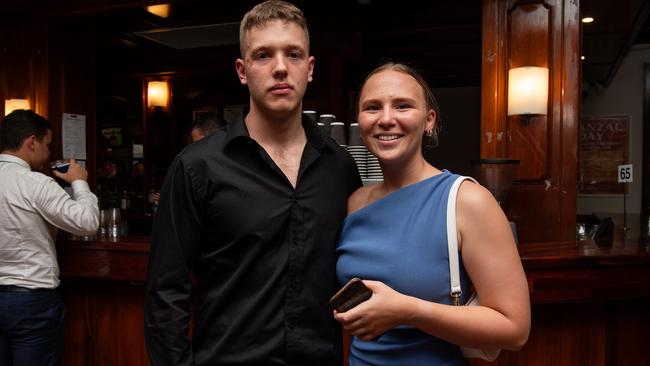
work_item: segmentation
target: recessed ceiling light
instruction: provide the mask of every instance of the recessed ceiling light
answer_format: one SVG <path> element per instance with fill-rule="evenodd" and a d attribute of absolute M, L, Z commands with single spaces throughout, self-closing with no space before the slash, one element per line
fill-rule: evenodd
<path fill-rule="evenodd" d="M 594 20 L 594 18 L 592 17 L 584 17 L 582 20 L 583 23 L 592 23 Z"/>
<path fill-rule="evenodd" d="M 585 60 L 585 56 L 581 56 L 581 60 Z"/>
<path fill-rule="evenodd" d="M 166 18 L 169 17 L 170 13 L 170 5 L 168 4 L 163 4 L 159 5 L 147 6 L 146 9 L 150 13 L 162 18 Z"/>

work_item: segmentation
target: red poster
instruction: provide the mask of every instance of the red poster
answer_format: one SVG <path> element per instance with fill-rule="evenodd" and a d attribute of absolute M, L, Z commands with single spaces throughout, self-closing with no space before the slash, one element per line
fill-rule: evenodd
<path fill-rule="evenodd" d="M 617 182 L 617 168 L 619 164 L 628 164 L 629 116 L 609 116 L 607 117 L 583 117 L 581 121 L 580 130 L 579 161 L 578 194 L 624 194 L 625 185 Z"/>

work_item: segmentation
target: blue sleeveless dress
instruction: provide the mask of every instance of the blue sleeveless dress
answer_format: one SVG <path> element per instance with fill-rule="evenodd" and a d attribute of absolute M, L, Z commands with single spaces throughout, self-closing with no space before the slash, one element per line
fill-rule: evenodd
<path fill-rule="evenodd" d="M 446 222 L 447 197 L 452 184 L 458 176 L 445 170 L 440 174 L 400 189 L 352 213 L 345 219 L 337 249 L 337 275 L 341 285 L 354 277 L 383 282 L 398 292 L 438 303 L 451 304 Z M 466 365 L 466 361 L 462 355 L 458 346 L 442 340 L 410 326 L 401 325 L 388 331 L 376 341 L 364 342 L 353 336 L 349 361 L 351 366 L 366 365 Z M 470 288 L 469 280 L 459 256 L 461 285 L 463 289 Z M 467 297 L 467 291 L 463 291 L 463 297 Z"/>

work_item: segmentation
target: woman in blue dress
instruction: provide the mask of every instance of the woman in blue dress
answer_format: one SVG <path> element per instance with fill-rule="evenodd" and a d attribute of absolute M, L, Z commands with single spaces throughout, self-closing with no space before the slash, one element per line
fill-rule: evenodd
<path fill-rule="evenodd" d="M 496 201 L 488 190 L 470 181 L 464 181 L 460 186 L 456 202 L 456 218 L 462 294 L 460 302 L 466 301 L 469 288 L 473 285 L 480 299 L 480 306 L 455 306 L 450 293 L 450 283 L 446 209 L 450 188 L 457 175 L 435 168 L 424 159 L 422 146 L 437 138 L 437 105 L 429 87 L 418 73 L 403 64 L 386 63 L 370 73 L 360 90 L 358 119 L 361 136 L 369 151 L 378 157 L 384 176 L 383 183 L 360 188 L 349 198 L 348 211 L 338 247 L 337 275 L 342 285 L 355 276 L 361 278 L 374 294 L 370 299 L 345 312 L 334 312 L 335 318 L 354 336 L 350 350 L 350 365 L 461 365 L 466 363 L 459 346 L 517 350 L 525 344 L 530 330 L 530 304 L 526 279 L 508 221 Z"/>

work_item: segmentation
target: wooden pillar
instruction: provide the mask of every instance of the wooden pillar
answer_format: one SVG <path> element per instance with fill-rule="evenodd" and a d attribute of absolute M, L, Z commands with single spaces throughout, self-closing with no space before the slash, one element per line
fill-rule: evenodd
<path fill-rule="evenodd" d="M 650 238 L 650 63 L 644 63 L 644 72 L 643 117 L 643 127 L 642 168 L 642 173 L 640 178 L 642 182 L 642 195 L 640 232 L 646 239 Z"/>
<path fill-rule="evenodd" d="M 520 160 L 519 169 L 508 199 L 504 208 L 509 218 L 517 224 L 520 243 L 531 242 L 571 240 L 575 237 L 578 126 L 580 102 L 579 98 L 580 76 L 580 25 L 578 0 L 539 0 L 535 1 L 497 0 L 483 0 L 483 36 L 481 142 L 481 154 L 483 158 L 502 157 Z M 507 115 L 507 95 L 508 69 L 522 66 L 534 66 L 549 68 L 549 89 L 547 114 L 528 119 Z"/>

